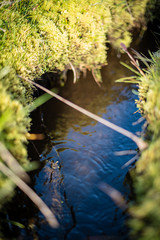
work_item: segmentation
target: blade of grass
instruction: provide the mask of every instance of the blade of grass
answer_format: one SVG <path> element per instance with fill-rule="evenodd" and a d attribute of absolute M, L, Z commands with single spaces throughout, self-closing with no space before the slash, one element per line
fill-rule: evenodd
<path fill-rule="evenodd" d="M 126 46 L 122 43 L 120 44 L 122 48 L 125 52 L 126 52 L 129 57 L 131 61 L 132 65 L 136 67 L 138 71 L 136 74 L 138 73 L 138 75 L 141 74 L 140 76 L 143 75 L 146 79 L 146 76 L 142 70 L 139 66 L 139 63 L 137 62 L 136 61 L 129 52 Z M 134 69 L 130 71 L 135 71 Z M 125 66 L 128 67 L 128 66 L 129 65 Z"/>
<path fill-rule="evenodd" d="M 150 62 L 151 64 L 152 61 L 148 59 L 148 58 L 144 56 L 144 57 L 136 51 L 137 50 L 132 49 L 132 52 L 135 54 L 137 59 L 141 60 L 146 67 L 148 68 L 151 66 L 147 63 Z"/>
<path fill-rule="evenodd" d="M 139 81 L 135 76 L 131 76 L 129 77 L 124 77 L 116 80 L 115 82 L 125 82 L 134 83 L 138 83 Z M 136 79 L 137 79 L 137 80 L 136 81 Z"/>
<path fill-rule="evenodd" d="M 74 67 L 70 61 L 69 62 L 69 63 L 73 72 L 74 79 L 73 80 L 74 85 L 75 84 L 77 80 L 76 75 L 76 71 Z"/>
<path fill-rule="evenodd" d="M 124 66 L 133 72 L 140 76 L 141 76 L 141 74 L 130 66 L 122 62 L 120 62 L 122 66 L 123 65 Z"/>
<path fill-rule="evenodd" d="M 37 108 L 42 105 L 46 102 L 52 98 L 54 97 L 50 95 L 51 94 L 46 93 L 37 98 L 33 101 L 32 105 L 29 106 L 29 111 L 31 112 L 35 110 Z M 50 90 L 56 92 L 56 89 L 54 88 Z"/>

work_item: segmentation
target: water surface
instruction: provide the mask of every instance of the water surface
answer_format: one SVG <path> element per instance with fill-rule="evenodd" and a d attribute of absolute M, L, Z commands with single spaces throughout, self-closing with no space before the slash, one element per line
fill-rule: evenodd
<path fill-rule="evenodd" d="M 60 228 L 56 230 L 49 227 L 39 212 L 34 219 L 36 237 L 39 239 L 62 240 L 60 239 L 74 240 L 97 239 L 121 239 L 123 240 L 128 238 L 128 230 L 125 225 L 125 221 L 128 216 L 126 212 L 121 209 L 113 202 L 114 201 L 99 188 L 102 183 L 107 183 L 119 191 L 127 202 L 132 198 L 132 187 L 128 172 L 130 167 L 122 169 L 122 166 L 135 155 L 120 156 L 116 156 L 114 152 L 125 150 L 133 150 L 137 148 L 134 142 L 124 136 L 89 118 L 74 110 L 55 99 L 52 99 L 42 107 L 43 119 L 49 139 L 47 143 L 41 150 L 40 160 L 43 166 L 41 170 L 34 176 L 34 189 L 42 198 L 53 211 L 60 223 Z M 103 83 L 100 89 L 96 84 L 89 72 L 86 78 L 81 77 L 80 81 L 76 84 L 72 84 L 72 73 L 69 71 L 67 83 L 60 93 L 63 97 L 92 112 L 134 133 L 141 131 L 141 125 L 133 125 L 141 115 L 136 112 L 135 100 L 136 96 L 132 92 L 133 88 L 135 91 L 137 86 L 118 83 L 114 83 L 116 79 L 125 76 L 129 74 L 125 68 L 119 64 L 120 59 L 110 54 L 109 66 L 102 68 L 102 73 Z M 27 237 L 24 230 L 23 236 Z"/>

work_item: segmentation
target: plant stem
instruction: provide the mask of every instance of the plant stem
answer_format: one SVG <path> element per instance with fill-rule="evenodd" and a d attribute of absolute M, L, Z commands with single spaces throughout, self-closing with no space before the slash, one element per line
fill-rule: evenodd
<path fill-rule="evenodd" d="M 38 195 L 23 181 L 10 170 L 6 165 L 1 162 L 0 163 L 0 170 L 16 184 L 28 197 L 32 200 L 42 213 L 45 217 L 51 227 L 56 228 L 60 225 L 59 224 L 57 220 L 51 211 L 48 207 Z"/>
<path fill-rule="evenodd" d="M 24 180 L 28 182 L 30 181 L 30 179 L 28 175 L 17 161 L 9 151 L 3 144 L 4 143 L 0 142 L 0 156 L 5 163 L 7 164 L 10 169 L 12 169 L 13 173 L 14 171 L 16 175 L 17 175 Z"/>
<path fill-rule="evenodd" d="M 115 131 L 120 133 L 125 136 L 129 138 L 136 143 L 139 148 L 141 151 L 147 148 L 147 143 L 143 141 L 143 140 L 127 130 L 124 129 L 120 127 L 115 124 L 112 123 L 107 120 L 100 117 L 99 116 L 92 113 L 67 100 L 53 92 L 38 84 L 28 79 L 24 78 L 20 76 L 17 76 L 24 80 L 32 84 L 38 88 L 42 89 L 44 91 L 53 96 L 62 102 L 71 107 L 82 113 L 95 120 L 112 129 Z"/>

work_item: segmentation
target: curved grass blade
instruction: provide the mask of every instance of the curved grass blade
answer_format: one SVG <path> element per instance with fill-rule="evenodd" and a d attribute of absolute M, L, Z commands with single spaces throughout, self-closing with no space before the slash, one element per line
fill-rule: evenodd
<path fill-rule="evenodd" d="M 122 66 L 123 65 L 124 66 L 133 72 L 140 76 L 142 75 L 137 71 L 127 64 L 123 63 L 125 62 L 120 62 Z"/>
<path fill-rule="evenodd" d="M 115 82 L 121 82 L 134 83 L 139 83 L 139 81 L 136 76 L 131 76 L 129 77 L 125 77 L 117 79 Z"/>
<path fill-rule="evenodd" d="M 47 93 L 44 94 L 34 100 L 33 102 L 29 107 L 29 111 L 31 112 L 35 110 L 35 109 L 39 107 L 52 98 L 54 97 Z M 51 91 L 56 92 L 58 91 L 54 88 L 52 89 L 51 90 Z"/>

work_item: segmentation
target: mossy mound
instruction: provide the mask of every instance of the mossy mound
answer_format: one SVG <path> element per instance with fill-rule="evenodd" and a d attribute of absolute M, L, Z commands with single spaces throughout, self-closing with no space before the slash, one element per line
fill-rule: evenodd
<path fill-rule="evenodd" d="M 41 75 L 45 72 L 57 69 L 63 71 L 66 67 L 70 67 L 71 63 L 76 68 L 82 69 L 87 68 L 90 70 L 97 68 L 107 63 L 106 56 L 106 43 L 110 42 L 114 47 L 119 48 L 122 41 L 128 47 L 132 40 L 132 36 L 131 31 L 135 26 L 144 27 L 146 23 L 145 16 L 150 1 L 144 0 L 139 4 L 138 0 L 131 1 L 117 0 L 101 0 L 100 2 L 87 0 L 64 0 L 57 1 L 51 0 L 23 0 L 10 3 L 4 1 L 0 10 L 1 17 L 0 22 L 1 31 L 0 32 L 2 41 L 1 44 L 1 56 L 4 63 L 13 67 L 17 73 L 25 77 L 33 78 Z M 153 8 L 151 3 L 148 8 Z"/>

